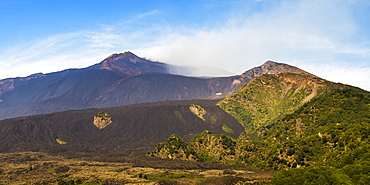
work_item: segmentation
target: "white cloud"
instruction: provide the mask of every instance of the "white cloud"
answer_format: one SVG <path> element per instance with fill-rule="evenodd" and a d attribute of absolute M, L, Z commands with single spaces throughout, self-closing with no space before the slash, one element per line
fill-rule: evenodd
<path fill-rule="evenodd" d="M 26 76 L 34 73 L 41 72 L 45 73 L 59 71 L 68 68 L 77 68 L 86 67 L 101 60 L 110 53 L 106 51 L 99 49 L 98 50 L 93 47 L 85 47 L 90 44 L 95 44 L 91 41 L 85 41 L 86 36 L 84 32 L 78 32 L 74 33 L 62 34 L 51 36 L 47 38 L 20 46 L 16 46 L 0 53 L 0 65 L 2 66 L 0 69 L 0 79 L 5 78 L 22 76 Z"/>
<path fill-rule="evenodd" d="M 295 57 L 296 53 L 303 53 L 329 52 L 332 54 L 338 51 L 338 39 L 352 34 L 354 27 L 349 20 L 350 15 L 342 3 L 334 3 L 334 1 L 324 1 L 332 3 L 324 3 L 321 1 L 306 1 L 292 2 L 290 1 L 279 4 L 276 8 L 270 9 L 251 15 L 232 17 L 229 22 L 225 23 L 223 27 L 212 30 L 201 30 L 191 35 L 181 35 L 165 44 L 160 52 L 151 52 L 156 53 L 157 57 L 173 57 L 169 61 L 176 61 L 180 60 L 184 62 L 197 63 L 193 58 L 207 59 L 221 65 L 231 58 L 239 60 L 238 64 L 249 63 L 252 62 L 255 64 L 270 58 L 279 60 L 289 58 L 288 56 Z M 234 70 L 241 66 L 237 65 Z M 327 12 L 329 9 L 334 11 Z"/>
<path fill-rule="evenodd" d="M 205 29 L 197 31 L 187 35 L 171 35 L 167 41 L 160 46 L 151 47 L 141 50 L 146 56 L 175 64 L 202 65 L 212 65 L 239 74 L 252 67 L 257 66 L 270 59 L 296 65 L 309 64 L 315 66 L 312 73 L 325 77 L 330 80 L 348 83 L 370 90 L 370 86 L 362 82 L 370 80 L 370 75 L 358 64 L 365 63 L 366 68 L 370 67 L 369 57 L 370 53 L 370 48 L 365 48 L 359 43 L 355 43 L 352 39 L 356 34 L 357 26 L 352 16 L 356 4 L 350 1 L 319 1 L 306 0 L 302 1 L 283 1 L 272 6 L 265 7 L 262 11 L 251 15 L 244 15 L 238 12 L 234 15 L 221 27 L 209 30 Z M 345 68 L 335 61 L 344 61 L 352 68 Z M 331 67 L 325 67 L 325 70 L 317 70 L 329 62 Z M 363 72 L 362 76 L 355 73 Z M 343 78 L 343 74 L 349 75 Z"/>
<path fill-rule="evenodd" d="M 312 73 L 330 81 L 343 83 L 362 88 L 366 90 L 370 91 L 370 86 L 369 82 L 370 76 L 370 66 L 362 65 L 352 65 L 349 63 L 339 61 L 337 62 L 332 62 L 324 63 L 318 66 L 317 64 L 308 64 L 310 63 L 301 64 L 301 68 Z"/>

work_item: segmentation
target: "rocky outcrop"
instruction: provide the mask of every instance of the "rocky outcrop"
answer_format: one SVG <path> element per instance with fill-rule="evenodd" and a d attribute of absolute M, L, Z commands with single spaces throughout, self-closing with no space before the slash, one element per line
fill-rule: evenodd
<path fill-rule="evenodd" d="M 199 105 L 191 104 L 189 107 L 190 111 L 195 115 L 204 121 L 206 121 L 206 119 L 204 117 L 205 113 L 206 115 L 206 110 L 202 107 Z"/>
<path fill-rule="evenodd" d="M 108 126 L 108 125 L 112 123 L 112 119 L 110 115 L 107 114 L 109 113 L 104 112 L 100 112 L 95 116 L 94 117 L 94 124 L 97 128 L 102 129 Z"/>

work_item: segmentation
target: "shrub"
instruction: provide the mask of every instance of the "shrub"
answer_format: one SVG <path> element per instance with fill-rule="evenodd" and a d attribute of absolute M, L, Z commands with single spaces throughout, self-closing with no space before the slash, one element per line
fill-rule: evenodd
<path fill-rule="evenodd" d="M 273 185 L 287 185 L 287 184 L 291 185 L 312 184 L 312 185 L 317 184 L 323 185 L 336 184 L 349 185 L 353 184 L 348 176 L 337 169 L 333 167 L 325 166 L 308 166 L 310 167 L 305 167 L 287 170 L 283 170 L 274 175 L 271 181 Z"/>
<path fill-rule="evenodd" d="M 230 134 L 234 133 L 234 130 L 229 127 L 225 124 L 222 126 L 222 128 L 225 132 Z"/>

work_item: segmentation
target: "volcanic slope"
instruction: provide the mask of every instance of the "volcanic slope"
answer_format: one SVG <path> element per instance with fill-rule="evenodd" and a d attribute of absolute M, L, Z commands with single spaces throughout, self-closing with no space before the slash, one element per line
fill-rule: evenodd
<path fill-rule="evenodd" d="M 141 58 L 130 52 L 111 55 L 101 62 L 92 66 L 81 69 L 70 69 L 58 72 L 47 74 L 35 74 L 28 77 L 8 79 L 0 80 L 0 120 L 8 118 L 54 112 L 66 110 L 73 110 L 91 108 L 99 108 L 120 106 L 141 103 L 169 100 L 206 99 L 219 99 L 230 95 L 250 80 L 263 74 L 289 72 L 306 73 L 306 72 L 290 65 L 268 61 L 261 66 L 251 69 L 240 75 L 228 77 L 203 78 L 182 76 L 169 73 L 170 69 L 177 67 L 158 62 L 154 62 Z"/>
<path fill-rule="evenodd" d="M 95 107 L 94 101 L 97 97 L 102 96 L 109 89 L 113 89 L 115 84 L 130 77 L 146 73 L 156 72 L 163 73 L 168 73 L 168 65 L 163 63 L 149 61 L 138 57 L 129 51 L 124 53 L 113 54 L 101 62 L 90 67 L 81 69 L 69 69 L 58 72 L 46 74 L 36 74 L 28 77 L 0 80 L 0 119 L 8 118 L 27 115 L 46 113 L 64 110 L 79 109 Z"/>
<path fill-rule="evenodd" d="M 52 152 L 72 151 L 117 152 L 121 153 L 139 151 L 143 153 L 151 148 L 157 143 L 161 142 L 172 134 L 176 134 L 188 141 L 195 134 L 205 130 L 209 130 L 215 133 L 225 133 L 230 136 L 236 137 L 243 131 L 243 127 L 231 116 L 214 104 L 218 101 L 212 100 L 187 100 L 185 101 L 169 101 L 131 105 L 112 108 L 69 111 L 15 118 L 0 121 L 0 148 L 1 152 L 35 151 Z M 105 128 L 100 129 L 94 125 L 94 115 L 106 116 L 110 120 Z M 232 129 L 234 133 L 227 133 L 223 130 L 224 124 Z"/>
<path fill-rule="evenodd" d="M 266 169 L 282 170 L 274 180 L 275 184 L 333 184 L 332 180 L 339 184 L 370 184 L 370 167 L 369 143 L 370 127 L 370 92 L 352 86 L 330 82 L 314 76 L 305 74 L 281 73 L 282 74 L 264 75 L 254 79 L 231 96 L 219 102 L 220 106 L 235 117 L 245 128 L 246 132 L 236 139 L 223 135 L 219 135 L 206 132 L 195 135 L 190 143 L 183 143 L 187 151 L 192 151 L 193 160 L 209 161 L 230 164 Z M 182 151 L 172 151 L 166 156 L 169 147 L 176 145 L 176 140 L 170 138 L 164 143 L 157 145 L 149 155 L 169 158 L 176 155 Z M 289 172 L 282 169 L 298 168 Z M 350 183 L 342 183 L 342 180 L 348 181 Z"/>

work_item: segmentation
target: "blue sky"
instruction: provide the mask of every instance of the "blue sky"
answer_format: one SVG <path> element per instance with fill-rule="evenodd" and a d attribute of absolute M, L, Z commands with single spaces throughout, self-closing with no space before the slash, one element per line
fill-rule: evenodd
<path fill-rule="evenodd" d="M 239 74 L 268 60 L 291 64 L 331 81 L 344 83 L 370 90 L 370 2 L 366 0 L 172 0 L 104 0 L 0 0 L 0 79 L 28 75 L 39 72 L 47 73 L 69 68 L 77 68 L 86 67 L 99 62 L 111 54 L 129 50 L 142 57 L 177 65 L 212 66 Z M 209 73 L 202 68 L 196 75 Z"/>

